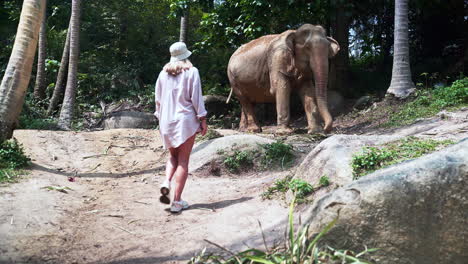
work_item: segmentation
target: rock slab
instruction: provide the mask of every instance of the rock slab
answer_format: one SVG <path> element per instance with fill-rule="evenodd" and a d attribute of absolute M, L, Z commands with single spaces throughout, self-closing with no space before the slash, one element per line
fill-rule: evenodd
<path fill-rule="evenodd" d="M 197 170 L 214 159 L 220 156 L 220 151 L 229 151 L 233 148 L 240 149 L 250 149 L 257 148 L 259 144 L 265 144 L 272 143 L 273 140 L 254 135 L 233 135 L 214 139 L 199 143 L 193 148 L 190 160 L 189 169 L 189 173 Z"/>
<path fill-rule="evenodd" d="M 449 263 L 460 264 L 468 263 L 468 137 L 457 144 L 438 152 L 375 172 L 345 186 L 329 193 L 318 200 L 305 212 L 305 223 L 310 223 L 312 233 L 317 233 L 338 216 L 338 221 L 322 241 L 336 248 L 345 248 L 360 251 L 365 247 L 380 249 L 371 256 L 376 263 L 423 264 Z"/>

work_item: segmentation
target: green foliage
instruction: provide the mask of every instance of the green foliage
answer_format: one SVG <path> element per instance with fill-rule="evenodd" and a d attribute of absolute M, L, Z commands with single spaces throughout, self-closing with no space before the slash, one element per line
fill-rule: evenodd
<path fill-rule="evenodd" d="M 261 146 L 263 150 L 262 165 L 266 168 L 271 168 L 276 166 L 280 166 L 282 168 L 286 167 L 291 166 L 294 160 L 293 148 L 291 144 L 286 144 L 280 141 L 276 141 L 276 142 L 268 144 L 262 144 Z"/>
<path fill-rule="evenodd" d="M 292 178 L 292 176 L 291 176 L 284 177 L 286 178 L 276 180 L 273 185 L 268 188 L 263 194 L 262 192 L 262 197 L 265 199 L 270 199 L 272 198 L 274 194 L 283 193 L 283 194 L 287 192 L 289 189 L 289 184 Z"/>
<path fill-rule="evenodd" d="M 325 187 L 330 185 L 330 182 L 329 177 L 328 177 L 324 175 L 325 176 L 321 176 L 319 180 L 319 185 Z"/>
<path fill-rule="evenodd" d="M 243 150 L 245 151 L 236 150 L 233 154 L 226 157 L 223 162 L 228 170 L 233 173 L 237 173 L 244 169 L 245 169 L 249 168 L 253 166 L 253 161 L 254 157 L 252 151 Z"/>
<path fill-rule="evenodd" d="M 300 200 L 304 199 L 307 195 L 311 194 L 314 190 L 313 186 L 307 182 L 301 179 L 292 179 L 289 183 L 289 189 L 290 189 L 294 192 L 297 199 Z"/>
<path fill-rule="evenodd" d="M 353 156 L 351 164 L 353 171 L 353 178 L 357 179 L 362 176 L 382 168 L 407 160 L 414 159 L 437 150 L 439 148 L 444 147 L 454 143 L 450 140 L 439 141 L 430 139 L 421 139 L 414 137 L 408 137 L 383 146 L 377 147 L 364 147 L 362 152 Z"/>
<path fill-rule="evenodd" d="M 321 247 L 319 244 L 321 238 L 325 236 L 336 223 L 338 219 L 336 218 L 331 222 L 318 234 L 313 237 L 309 230 L 311 225 L 306 225 L 296 230 L 294 226 L 294 213 L 295 199 L 293 199 L 289 208 L 288 223 L 288 235 L 283 245 L 269 249 L 267 244 L 264 245 L 267 250 L 261 250 L 253 248 L 237 253 L 233 253 L 218 245 L 206 240 L 208 242 L 229 253 L 229 258 L 214 254 L 206 254 L 206 249 L 189 261 L 189 264 L 198 264 L 202 263 L 213 264 L 258 264 L 262 263 L 267 264 L 306 264 L 345 263 L 368 264 L 362 257 L 378 249 L 365 249 L 363 252 L 355 253 L 349 250 L 336 250 L 330 247 Z"/>
<path fill-rule="evenodd" d="M 10 139 L 0 143 L 0 183 L 5 182 L 10 182 L 14 181 L 16 177 L 23 173 L 19 169 L 25 167 L 29 164 L 30 160 L 25 154 L 22 146 L 14 139 Z"/>
<path fill-rule="evenodd" d="M 389 121 L 383 126 L 399 126 L 413 123 L 416 119 L 429 117 L 445 109 L 453 109 L 468 106 L 468 77 L 463 77 L 465 78 L 455 81 L 450 87 L 437 87 L 433 89 L 425 90 L 419 90 L 414 100 L 408 103 L 398 112 L 391 116 Z"/>
<path fill-rule="evenodd" d="M 275 194 L 283 194 L 290 190 L 293 190 L 297 202 L 300 203 L 304 202 L 306 197 L 314 192 L 313 186 L 307 182 L 301 179 L 292 179 L 292 176 L 288 176 L 284 178 L 276 180 L 273 185 L 268 188 L 262 195 L 262 199 L 272 199 Z"/>
<path fill-rule="evenodd" d="M 41 107 L 47 102 L 43 101 L 36 102 L 33 98 L 28 96 L 25 101 L 24 107 L 19 119 L 19 128 L 24 129 L 54 130 L 57 129 L 57 120 L 52 117 L 48 117 L 46 114 L 46 111 L 44 107 Z"/>

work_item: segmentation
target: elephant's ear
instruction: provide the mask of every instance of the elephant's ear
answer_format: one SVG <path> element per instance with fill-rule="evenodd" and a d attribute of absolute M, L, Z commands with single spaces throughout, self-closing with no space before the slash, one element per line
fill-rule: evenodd
<path fill-rule="evenodd" d="M 286 54 L 286 62 L 285 64 L 286 68 L 284 73 L 292 77 L 295 73 L 295 43 L 296 33 L 293 31 L 286 36 L 286 40 L 285 41 L 288 48 L 288 50 Z"/>
<path fill-rule="evenodd" d="M 294 54 L 295 44 L 296 33 L 293 31 L 289 33 L 286 38 L 286 44 L 289 50 L 290 49 Z"/>
<path fill-rule="evenodd" d="M 334 39 L 330 37 L 327 37 L 330 43 L 329 54 L 329 58 L 331 58 L 333 57 L 339 52 L 340 48 L 340 47 L 337 41 Z"/>

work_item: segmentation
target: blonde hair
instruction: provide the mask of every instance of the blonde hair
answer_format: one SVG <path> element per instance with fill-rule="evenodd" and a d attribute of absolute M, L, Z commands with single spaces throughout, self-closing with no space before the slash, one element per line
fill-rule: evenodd
<path fill-rule="evenodd" d="M 174 62 L 170 62 L 165 65 L 163 69 L 165 71 L 171 75 L 176 76 L 182 72 L 187 70 L 193 67 L 192 63 L 187 59 L 185 59 L 178 61 Z"/>

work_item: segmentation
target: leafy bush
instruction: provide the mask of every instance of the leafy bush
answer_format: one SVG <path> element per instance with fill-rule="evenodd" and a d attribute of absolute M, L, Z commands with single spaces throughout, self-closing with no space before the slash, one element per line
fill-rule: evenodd
<path fill-rule="evenodd" d="M 313 186 L 307 182 L 301 179 L 294 179 L 289 182 L 289 189 L 291 189 L 295 194 L 295 195 L 299 201 L 300 200 L 304 199 L 307 195 L 311 194 L 314 190 Z"/>
<path fill-rule="evenodd" d="M 319 185 L 325 187 L 330 185 L 330 182 L 328 177 L 324 175 L 325 176 L 320 177 L 319 181 Z"/>
<path fill-rule="evenodd" d="M 443 147 L 454 143 L 450 140 L 439 141 L 430 139 L 421 139 L 414 137 L 408 137 L 380 147 L 364 147 L 362 152 L 353 156 L 351 165 L 353 170 L 353 178 L 355 179 L 379 169 L 385 167 L 407 160 L 416 158 L 432 152 L 441 147 Z"/>
<path fill-rule="evenodd" d="M 0 168 L 4 168 L 13 169 L 20 168 L 28 165 L 30 160 L 24 153 L 23 147 L 15 139 L 7 140 L 0 144 Z"/>
<path fill-rule="evenodd" d="M 10 139 L 12 140 L 7 140 L 0 144 L 0 182 L 9 182 L 13 181 L 15 177 L 21 174 L 17 169 L 25 167 L 29 164 L 30 160 L 24 153 L 22 146 L 14 139 Z"/>
<path fill-rule="evenodd" d="M 293 148 L 290 144 L 286 144 L 280 141 L 268 144 L 262 144 L 261 146 L 263 150 L 264 154 L 262 160 L 262 164 L 265 168 L 275 166 L 281 166 L 281 168 L 291 166 L 294 159 Z"/>
<path fill-rule="evenodd" d="M 455 81 L 450 87 L 436 87 L 435 89 L 423 90 L 418 91 L 414 100 L 408 103 L 398 112 L 391 116 L 389 121 L 383 126 L 398 126 L 413 123 L 416 119 L 429 117 L 445 109 L 459 108 L 460 107 L 468 106 L 468 77 Z"/>
<path fill-rule="evenodd" d="M 223 162 L 228 170 L 233 173 L 239 173 L 241 169 L 245 169 L 253 166 L 253 153 L 250 151 L 245 151 L 236 150 L 233 154 L 225 158 Z"/>

